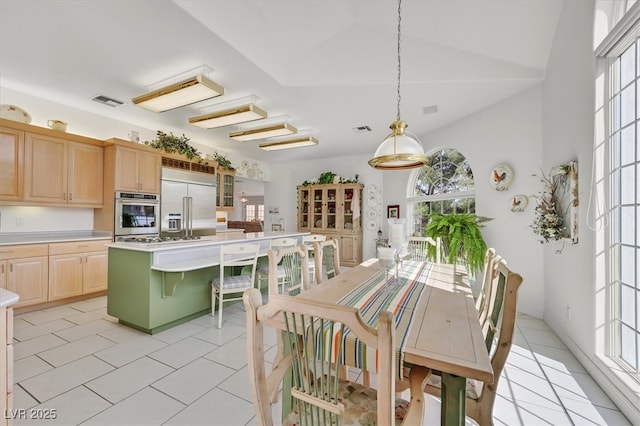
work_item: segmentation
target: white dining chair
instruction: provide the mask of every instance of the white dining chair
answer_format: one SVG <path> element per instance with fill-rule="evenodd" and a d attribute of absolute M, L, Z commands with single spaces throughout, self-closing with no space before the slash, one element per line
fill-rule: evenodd
<path fill-rule="evenodd" d="M 222 328 L 222 320 L 224 301 L 242 300 L 241 293 L 248 288 L 253 288 L 255 282 L 256 266 L 259 249 L 259 245 L 255 244 L 235 244 L 233 245 L 220 245 L 220 254 L 219 277 L 212 279 L 211 302 L 211 315 L 215 316 L 216 299 L 218 302 L 218 328 Z M 234 275 L 234 271 L 238 268 L 242 268 L 239 275 Z M 224 295 L 239 294 L 234 297 L 227 297 L 226 300 Z"/>
<path fill-rule="evenodd" d="M 270 267 L 268 258 L 262 257 L 258 262 L 257 272 L 258 276 L 258 288 L 261 289 L 268 280 Z M 295 247 L 298 243 L 297 239 L 286 237 L 284 238 L 278 238 L 270 240 L 270 250 L 276 250 L 287 247 Z M 278 280 L 283 284 L 286 277 L 285 271 L 281 265 L 277 265 L 277 270 Z"/>
<path fill-rule="evenodd" d="M 436 263 L 441 263 L 441 240 L 439 236 L 434 240 L 432 237 L 410 237 L 408 240 L 408 248 L 409 254 L 412 260 L 421 261 L 425 261 L 430 259 L 434 259 Z"/>
<path fill-rule="evenodd" d="M 309 264 L 309 270 L 310 276 L 312 283 L 315 279 L 315 263 L 312 256 L 315 256 L 314 243 L 324 241 L 328 238 L 324 235 L 318 234 L 312 234 L 308 235 L 302 237 L 302 243 L 308 248 L 310 257 Z"/>

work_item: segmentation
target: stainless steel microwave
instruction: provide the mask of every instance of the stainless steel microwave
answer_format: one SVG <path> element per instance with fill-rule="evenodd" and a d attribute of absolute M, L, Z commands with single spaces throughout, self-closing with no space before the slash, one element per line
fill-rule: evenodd
<path fill-rule="evenodd" d="M 153 234 L 157 235 L 160 231 L 160 194 L 137 193 L 116 191 L 115 198 L 114 236 Z"/>

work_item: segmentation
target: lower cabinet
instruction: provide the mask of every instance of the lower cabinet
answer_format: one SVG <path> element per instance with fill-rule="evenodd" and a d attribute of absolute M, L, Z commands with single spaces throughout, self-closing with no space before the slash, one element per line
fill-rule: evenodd
<path fill-rule="evenodd" d="M 340 261 L 341 265 L 354 266 L 358 265 L 361 261 L 361 243 L 359 240 L 359 235 L 343 235 L 345 234 L 336 237 L 334 237 L 338 239 L 340 247 Z"/>
<path fill-rule="evenodd" d="M 4 408 L 0 416 L 0 426 L 12 424 L 8 414 L 13 407 L 13 308 L 4 306 L 0 308 L 0 407 Z"/>
<path fill-rule="evenodd" d="M 19 295 L 21 300 L 13 308 L 17 308 L 47 302 L 48 298 L 48 245 L 44 244 L 37 244 L 33 245 L 5 246 L 0 247 L 0 272 L 3 272 L 0 280 L 0 284 L 8 290 Z"/>
<path fill-rule="evenodd" d="M 85 241 L 69 243 L 58 243 L 49 245 L 49 301 L 62 299 L 107 289 L 107 283 L 108 253 L 105 245 L 109 240 L 102 241 Z"/>

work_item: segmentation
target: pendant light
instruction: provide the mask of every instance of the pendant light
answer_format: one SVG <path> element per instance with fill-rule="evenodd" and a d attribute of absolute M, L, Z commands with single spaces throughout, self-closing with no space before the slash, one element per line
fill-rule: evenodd
<path fill-rule="evenodd" d="M 401 96 L 400 92 L 401 68 L 401 0 L 398 0 L 398 25 L 397 48 L 397 57 L 398 63 L 397 74 L 398 78 L 397 85 L 397 111 L 396 120 L 391 123 L 390 128 L 392 132 L 386 136 L 384 140 L 377 149 L 372 159 L 368 162 L 371 167 L 382 170 L 402 170 L 415 168 L 423 166 L 427 161 L 421 142 L 417 138 L 406 133 L 407 124 L 400 117 L 400 104 Z"/>

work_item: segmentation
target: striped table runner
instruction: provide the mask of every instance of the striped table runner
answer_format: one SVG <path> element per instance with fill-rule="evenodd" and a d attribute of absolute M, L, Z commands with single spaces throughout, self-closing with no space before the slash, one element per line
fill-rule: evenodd
<path fill-rule="evenodd" d="M 414 317 L 414 308 L 418 305 L 433 267 L 433 263 L 425 262 L 406 261 L 400 273 L 400 277 L 397 281 L 392 273 L 388 276 L 382 271 L 354 289 L 336 303 L 358 308 L 363 319 L 369 326 L 376 327 L 378 314 L 386 309 L 394 314 L 396 329 L 396 341 L 398 366 L 397 370 L 399 378 L 402 379 L 402 370 L 404 354 L 404 345 Z M 341 361 L 343 364 L 370 371 L 378 371 L 377 349 L 368 347 L 357 339 L 350 331 L 346 330 L 343 339 L 344 348 Z M 336 361 L 340 345 L 326 345 L 333 348 L 332 360 Z M 336 342 L 338 330 L 331 332 L 325 331 L 325 340 L 331 333 L 333 342 Z"/>

